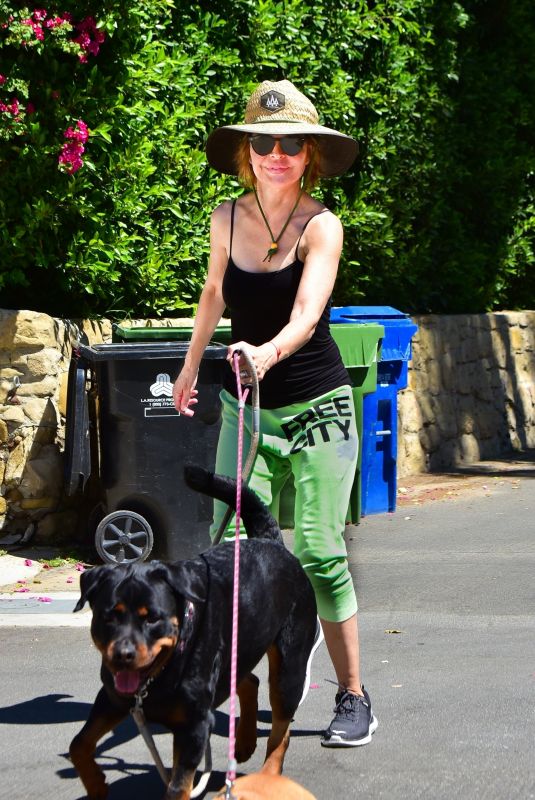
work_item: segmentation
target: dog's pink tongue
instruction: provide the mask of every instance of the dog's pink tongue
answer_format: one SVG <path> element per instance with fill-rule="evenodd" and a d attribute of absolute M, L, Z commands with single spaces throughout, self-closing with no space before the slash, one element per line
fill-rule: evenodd
<path fill-rule="evenodd" d="M 140 674 L 138 671 L 122 670 L 115 674 L 114 679 L 115 687 L 118 692 L 122 694 L 134 694 L 138 689 L 140 685 Z"/>

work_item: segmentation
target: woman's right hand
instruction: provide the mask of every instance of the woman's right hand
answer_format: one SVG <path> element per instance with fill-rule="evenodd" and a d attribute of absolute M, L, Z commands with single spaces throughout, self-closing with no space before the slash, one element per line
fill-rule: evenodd
<path fill-rule="evenodd" d="M 195 387 L 197 382 L 198 375 L 185 367 L 177 377 L 173 387 L 173 399 L 176 410 L 181 414 L 190 417 L 194 415 L 193 406 L 198 402 L 197 397 L 198 391 Z"/>

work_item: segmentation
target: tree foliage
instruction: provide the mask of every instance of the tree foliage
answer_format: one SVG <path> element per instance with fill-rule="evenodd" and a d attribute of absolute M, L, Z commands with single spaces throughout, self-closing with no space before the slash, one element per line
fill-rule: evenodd
<path fill-rule="evenodd" d="M 209 132 L 218 125 L 242 120 L 245 98 L 260 80 L 289 78 L 316 103 L 324 123 L 354 135 L 360 143 L 360 158 L 351 174 L 323 184 L 317 193 L 343 219 L 346 243 L 334 300 L 340 304 L 390 304 L 408 311 L 461 312 L 535 305 L 534 123 L 535 31 L 531 0 L 377 0 L 225 0 L 188 3 L 178 0 L 66 0 L 48 5 L 46 11 L 0 0 L 0 305 L 40 309 L 59 316 L 142 316 L 191 314 L 202 284 L 207 262 L 209 214 L 217 203 L 242 191 L 233 179 L 219 176 L 207 167 L 203 146 Z"/>

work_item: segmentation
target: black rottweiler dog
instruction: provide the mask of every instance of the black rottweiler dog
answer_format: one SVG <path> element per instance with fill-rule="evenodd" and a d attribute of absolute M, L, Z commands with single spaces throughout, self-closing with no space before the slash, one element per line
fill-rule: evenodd
<path fill-rule="evenodd" d="M 70 745 L 70 755 L 91 800 L 107 797 L 105 778 L 94 758 L 97 742 L 127 716 L 138 695 L 143 697 L 143 710 L 147 720 L 162 724 L 173 732 L 173 767 L 165 798 L 169 800 L 189 800 L 195 772 L 203 756 L 214 722 L 213 711 L 229 697 L 230 684 L 234 543 L 223 543 L 191 560 L 172 563 L 157 562 L 99 566 L 81 574 L 81 596 L 75 612 L 89 602 L 93 612 L 91 635 L 102 656 L 102 685 L 86 723 Z M 237 692 L 240 704 L 240 718 L 236 736 L 237 761 L 246 761 L 256 748 L 258 679 L 250 673 L 264 655 L 268 656 L 272 723 L 263 770 L 270 774 L 280 774 L 288 743 L 290 722 L 308 686 L 308 669 L 317 635 L 316 603 L 311 584 L 296 558 L 284 546 L 279 528 L 269 511 L 251 490 L 243 486 L 241 514 L 249 539 L 240 542 L 239 632 Z M 187 467 L 186 481 L 190 487 L 219 499 L 235 508 L 236 482 L 195 467 Z"/>

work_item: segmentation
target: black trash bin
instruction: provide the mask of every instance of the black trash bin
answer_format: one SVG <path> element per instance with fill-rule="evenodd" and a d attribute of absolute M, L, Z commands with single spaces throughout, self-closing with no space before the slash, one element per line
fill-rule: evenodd
<path fill-rule="evenodd" d="M 208 531 L 212 516 L 212 500 L 187 488 L 183 476 L 184 465 L 190 462 L 213 470 L 220 423 L 220 393 L 228 348 L 209 344 L 201 362 L 197 386 L 199 394 L 194 416 L 186 419 L 175 410 L 172 399 L 172 385 L 183 363 L 189 342 L 162 342 L 153 343 L 124 343 L 77 347 L 72 356 L 68 394 L 68 410 L 75 417 L 67 420 L 66 449 L 66 488 L 69 494 L 84 486 L 90 469 L 96 469 L 102 504 L 101 519 L 95 531 L 95 544 L 103 560 L 113 562 L 142 560 L 149 556 L 173 560 L 192 557 L 210 545 Z M 97 441 L 98 455 L 90 458 L 86 450 L 91 440 Z M 88 411 L 86 393 L 93 397 L 94 419 Z M 97 436 L 89 436 L 90 426 L 95 426 Z"/>

